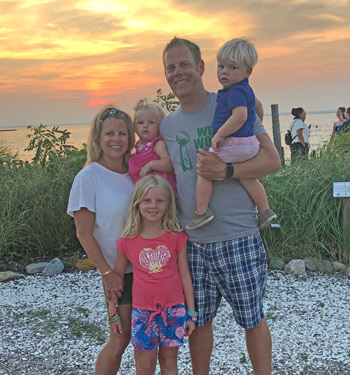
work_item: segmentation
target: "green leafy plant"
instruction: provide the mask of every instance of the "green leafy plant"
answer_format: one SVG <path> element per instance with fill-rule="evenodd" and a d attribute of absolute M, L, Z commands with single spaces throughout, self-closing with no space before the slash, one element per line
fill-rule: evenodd
<path fill-rule="evenodd" d="M 46 126 L 41 123 L 39 127 L 28 126 L 27 128 L 31 130 L 34 133 L 29 135 L 30 141 L 25 151 L 29 151 L 36 150 L 35 155 L 32 159 L 32 162 L 36 164 L 37 163 L 44 165 L 54 156 L 65 156 L 68 152 L 74 150 L 78 150 L 74 146 L 65 144 L 69 138 L 71 133 L 66 130 L 60 130 L 57 126 L 50 129 Z"/>
<path fill-rule="evenodd" d="M 157 92 L 156 99 L 153 101 L 155 102 L 162 106 L 168 112 L 174 112 L 180 103 L 176 98 L 175 94 L 171 92 L 167 94 L 163 94 L 161 89 L 158 89 Z"/>
<path fill-rule="evenodd" d="M 240 359 L 240 363 L 247 363 L 248 362 L 247 359 L 245 352 L 244 354 L 243 352 Z"/>
<path fill-rule="evenodd" d="M 73 335 L 79 338 L 83 336 L 84 335 L 88 335 L 92 338 L 96 340 L 97 342 L 101 343 L 105 341 L 105 335 L 104 331 L 94 324 L 93 323 L 85 322 L 80 318 L 68 317 L 68 327 L 70 328 Z"/>
<path fill-rule="evenodd" d="M 7 167 L 9 168 L 21 166 L 28 164 L 23 161 L 18 159 L 18 153 L 13 154 L 13 153 L 9 151 L 7 147 L 3 146 L 0 145 L 0 167 Z"/>
<path fill-rule="evenodd" d="M 267 313 L 266 316 L 266 318 L 272 320 L 273 321 L 277 320 L 277 316 L 276 316 L 271 313 Z"/>
<path fill-rule="evenodd" d="M 12 261 L 21 258 L 46 258 L 70 252 L 76 253 L 80 248 L 75 232 L 74 222 L 66 213 L 69 193 L 74 177 L 83 166 L 86 160 L 86 149 L 76 151 L 72 150 L 60 156 L 52 154 L 48 163 L 44 165 L 34 163 L 10 164 L 6 166 L 0 163 L 0 208 L 0 261 Z"/>

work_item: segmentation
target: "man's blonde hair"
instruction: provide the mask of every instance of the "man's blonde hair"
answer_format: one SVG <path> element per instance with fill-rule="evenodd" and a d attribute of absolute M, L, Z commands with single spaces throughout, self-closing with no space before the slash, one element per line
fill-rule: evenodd
<path fill-rule="evenodd" d="M 256 64 L 258 60 L 258 55 L 256 50 L 254 46 L 251 41 L 244 37 L 233 39 L 225 43 L 219 50 L 217 54 L 217 58 L 218 62 L 227 63 L 231 62 L 235 62 L 243 64 L 248 68 L 253 68 Z"/>
<path fill-rule="evenodd" d="M 121 235 L 122 237 L 133 238 L 139 234 L 142 228 L 142 216 L 140 212 L 139 206 L 142 201 L 151 187 L 160 187 L 163 191 L 167 200 L 167 207 L 164 215 L 162 219 L 162 229 L 167 232 L 172 231 L 181 231 L 182 229 L 177 217 L 175 199 L 174 194 L 168 181 L 157 175 L 146 175 L 135 184 L 128 212 L 126 219 L 126 223 Z"/>
<path fill-rule="evenodd" d="M 163 51 L 163 62 L 164 68 L 166 68 L 165 63 L 165 55 L 167 51 L 176 47 L 187 47 L 190 51 L 197 66 L 200 63 L 202 58 L 200 49 L 197 44 L 186 39 L 180 38 L 179 38 L 175 36 L 165 47 Z"/>

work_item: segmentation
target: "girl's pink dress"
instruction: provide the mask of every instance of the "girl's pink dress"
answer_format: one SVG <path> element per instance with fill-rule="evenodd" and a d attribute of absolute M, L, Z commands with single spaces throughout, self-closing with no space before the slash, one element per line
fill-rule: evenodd
<path fill-rule="evenodd" d="M 133 179 L 135 184 L 140 178 L 139 174 L 142 167 L 146 164 L 151 161 L 160 159 L 158 155 L 154 152 L 154 146 L 159 139 L 162 139 L 159 137 L 157 137 L 151 141 L 144 142 L 142 144 L 140 140 L 136 142 L 135 146 L 136 152 L 129 159 L 129 172 Z M 176 180 L 175 173 L 170 173 L 153 171 L 152 174 L 158 175 L 166 179 L 170 184 L 173 191 L 176 197 L 177 190 L 176 187 Z"/>

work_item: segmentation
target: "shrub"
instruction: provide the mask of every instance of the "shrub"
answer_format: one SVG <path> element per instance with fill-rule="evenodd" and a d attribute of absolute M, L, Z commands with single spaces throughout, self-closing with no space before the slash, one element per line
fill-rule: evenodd
<path fill-rule="evenodd" d="M 50 162 L 43 166 L 38 164 L 13 163 L 9 165 L 2 164 L 0 171 L 1 184 L 0 189 L 1 222 L 0 227 L 0 260 L 7 261 L 25 257 L 44 257 L 58 255 L 67 250 L 75 251 L 80 247 L 75 234 L 74 222 L 66 213 L 69 193 L 74 177 L 82 167 L 86 159 L 86 151 L 83 149 L 79 151 L 71 151 L 64 157 L 51 155 Z"/>

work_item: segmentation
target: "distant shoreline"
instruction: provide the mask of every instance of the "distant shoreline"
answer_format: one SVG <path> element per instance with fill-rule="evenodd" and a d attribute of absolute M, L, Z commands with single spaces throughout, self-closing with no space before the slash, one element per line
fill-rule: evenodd
<path fill-rule="evenodd" d="M 0 129 L 0 132 L 11 131 L 17 131 L 17 129 Z"/>
<path fill-rule="evenodd" d="M 21 128 L 26 128 L 29 126 L 35 127 L 39 127 L 41 125 L 39 124 L 34 124 L 30 125 L 11 125 L 13 126 L 0 125 L 0 131 L 3 129 L 10 130 L 8 131 L 15 130 Z M 44 126 L 51 127 L 56 127 L 75 126 L 87 126 L 90 124 L 85 122 L 84 122 L 82 123 L 71 123 L 65 124 L 67 123 L 59 124 L 43 124 Z"/>
<path fill-rule="evenodd" d="M 57 126 L 61 128 L 67 126 L 80 126 L 84 125 L 88 127 L 89 123 L 84 122 L 82 123 L 73 123 L 53 124 L 44 124 L 44 126 L 53 127 Z M 5 125 L 0 125 L 0 131 L 2 131 L 2 129 L 7 129 L 4 131 L 13 130 L 11 129 L 25 128 L 29 126 L 37 127 L 41 124 L 36 124 L 32 125 L 15 125 L 11 126 Z M 336 114 L 334 110 L 324 110 L 322 111 L 307 111 L 307 114 L 327 114 L 332 113 Z M 282 116 L 291 115 L 289 112 L 280 112 L 279 115 Z M 271 117 L 271 113 L 265 113 L 264 116 Z"/>
<path fill-rule="evenodd" d="M 335 115 L 335 111 L 333 110 L 324 110 L 322 111 L 308 111 L 305 113 L 310 114 L 325 114 L 334 113 Z M 291 113 L 289 112 L 283 112 L 279 113 L 279 115 L 291 115 Z M 269 116 L 273 115 L 270 113 L 264 113 L 264 115 Z"/>

